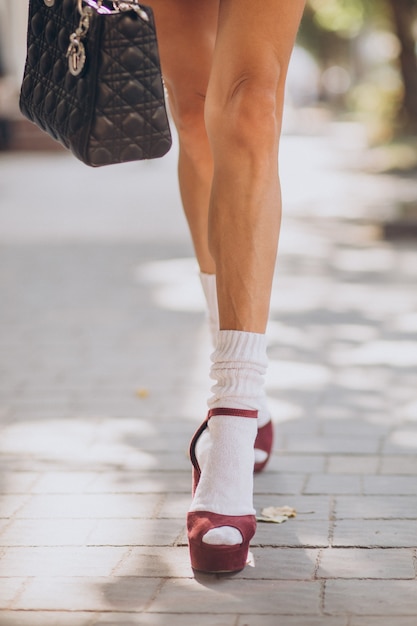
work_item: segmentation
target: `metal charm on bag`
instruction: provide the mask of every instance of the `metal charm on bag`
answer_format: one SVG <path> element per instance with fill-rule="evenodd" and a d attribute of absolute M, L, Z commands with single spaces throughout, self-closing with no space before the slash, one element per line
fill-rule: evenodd
<path fill-rule="evenodd" d="M 70 37 L 70 44 L 67 51 L 67 55 L 70 73 L 74 76 L 78 76 L 82 71 L 84 67 L 86 59 L 85 47 L 81 41 L 77 37 L 74 32 Z"/>
<path fill-rule="evenodd" d="M 89 6 L 83 7 L 81 0 L 79 1 L 80 21 L 77 29 L 70 36 L 70 43 L 67 50 L 66 56 L 68 59 L 69 72 L 74 76 L 78 76 L 82 71 L 85 65 L 86 59 L 86 54 L 85 47 L 82 41 L 85 37 L 88 31 L 90 24 L 90 17 L 92 13 L 92 9 Z"/>

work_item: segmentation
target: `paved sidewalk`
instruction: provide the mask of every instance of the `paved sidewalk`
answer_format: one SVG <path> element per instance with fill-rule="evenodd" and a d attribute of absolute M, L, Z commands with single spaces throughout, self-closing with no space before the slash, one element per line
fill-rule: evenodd
<path fill-rule="evenodd" d="M 209 385 L 207 374 L 210 348 L 199 284 L 175 183 L 175 153 L 158 162 L 90 171 L 67 155 L 0 155 L 0 626 L 415 626 L 417 615 L 417 250 L 414 244 L 395 246 L 379 241 L 373 221 L 391 213 L 394 202 L 416 198 L 416 182 L 371 176 L 351 168 L 359 155 L 355 128 L 340 126 L 328 137 L 284 137 L 282 150 L 284 194 L 286 206 L 269 331 L 268 393 L 278 435 L 269 469 L 255 479 L 255 507 L 286 505 L 296 507 L 298 517 L 280 525 L 260 524 L 252 546 L 252 564 L 234 577 L 193 576 L 188 560 L 184 521 L 190 498 L 191 472 L 186 452 L 190 436 L 203 417 Z"/>

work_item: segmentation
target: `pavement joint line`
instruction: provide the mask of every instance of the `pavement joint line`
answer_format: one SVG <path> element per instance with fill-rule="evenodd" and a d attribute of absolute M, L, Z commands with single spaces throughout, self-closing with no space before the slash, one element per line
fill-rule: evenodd
<path fill-rule="evenodd" d="M 318 572 L 321 562 L 322 555 L 323 553 L 323 549 L 319 549 L 318 552 L 315 564 L 313 575 L 313 579 L 318 579 L 318 575 L 317 577 Z"/>
<path fill-rule="evenodd" d="M 11 600 L 10 604 L 5 608 L 8 608 L 13 609 L 13 605 L 17 602 L 18 602 L 21 597 L 26 589 L 29 585 L 31 581 L 31 577 L 24 577 L 20 586 L 17 590 L 16 593 Z"/>
<path fill-rule="evenodd" d="M 329 522 L 328 545 L 332 548 L 333 543 L 335 527 L 335 523 L 337 519 L 336 514 L 336 507 L 337 501 L 335 496 L 330 496 L 329 501 Z"/>
<path fill-rule="evenodd" d="M 413 550 L 413 566 L 415 571 L 415 575 L 417 579 L 417 548 Z"/>
<path fill-rule="evenodd" d="M 320 582 L 320 597 L 319 595 L 320 601 L 320 611 L 322 615 L 325 615 L 325 606 L 326 586 L 326 581 L 325 579 L 321 581 Z"/>

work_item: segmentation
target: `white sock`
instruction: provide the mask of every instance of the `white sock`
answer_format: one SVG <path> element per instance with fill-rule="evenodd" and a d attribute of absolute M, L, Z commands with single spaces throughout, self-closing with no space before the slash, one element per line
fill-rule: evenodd
<path fill-rule="evenodd" d="M 218 306 L 216 282 L 216 274 L 209 274 L 201 272 L 200 275 L 200 279 L 207 305 L 208 319 L 209 327 L 213 345 L 215 347 L 217 340 L 217 333 L 219 329 L 219 319 Z"/>
<path fill-rule="evenodd" d="M 217 344 L 217 338 L 219 330 L 219 319 L 217 293 L 216 280 L 216 275 L 200 272 L 200 278 L 207 305 L 209 326 L 213 347 L 215 348 Z M 258 410 L 258 428 L 260 428 L 270 421 L 270 414 L 266 402 L 265 395 L 259 403 Z M 261 450 L 255 450 L 255 462 L 263 462 L 268 454 Z"/>
<path fill-rule="evenodd" d="M 208 427 L 200 437 L 196 449 L 196 455 L 202 472 L 190 511 L 209 511 L 226 515 L 254 515 L 253 500 L 254 443 L 258 428 L 257 419 L 223 415 L 212 417 L 208 423 Z M 224 408 L 256 410 L 264 397 L 263 386 L 267 363 L 265 335 L 238 331 L 219 331 L 217 348 L 212 356 L 211 376 L 216 382 L 212 389 L 213 395 L 209 401 L 209 408 Z M 242 543 L 241 533 L 236 529 L 226 526 L 207 531 L 202 541 L 212 544 L 233 545 Z"/>

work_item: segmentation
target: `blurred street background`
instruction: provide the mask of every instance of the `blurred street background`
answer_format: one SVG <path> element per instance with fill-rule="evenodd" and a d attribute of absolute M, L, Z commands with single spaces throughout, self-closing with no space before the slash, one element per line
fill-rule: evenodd
<path fill-rule="evenodd" d="M 290 505 L 298 515 L 282 524 L 258 524 L 249 567 L 233 578 L 194 576 L 189 566 L 184 519 L 190 500 L 191 471 L 187 453 L 188 441 L 205 414 L 210 346 L 203 299 L 176 182 L 177 141 L 164 159 L 98 169 L 87 168 L 19 116 L 17 100 L 25 53 L 26 0 L 0 0 L 0 626 L 393 626 L 415 626 L 417 615 L 417 72 L 416 56 L 417 3 L 412 0 L 309 0 L 289 74 L 281 157 L 284 215 L 268 332 L 270 365 L 266 387 L 277 434 L 274 454 L 267 470 L 255 480 L 255 508 Z"/>

